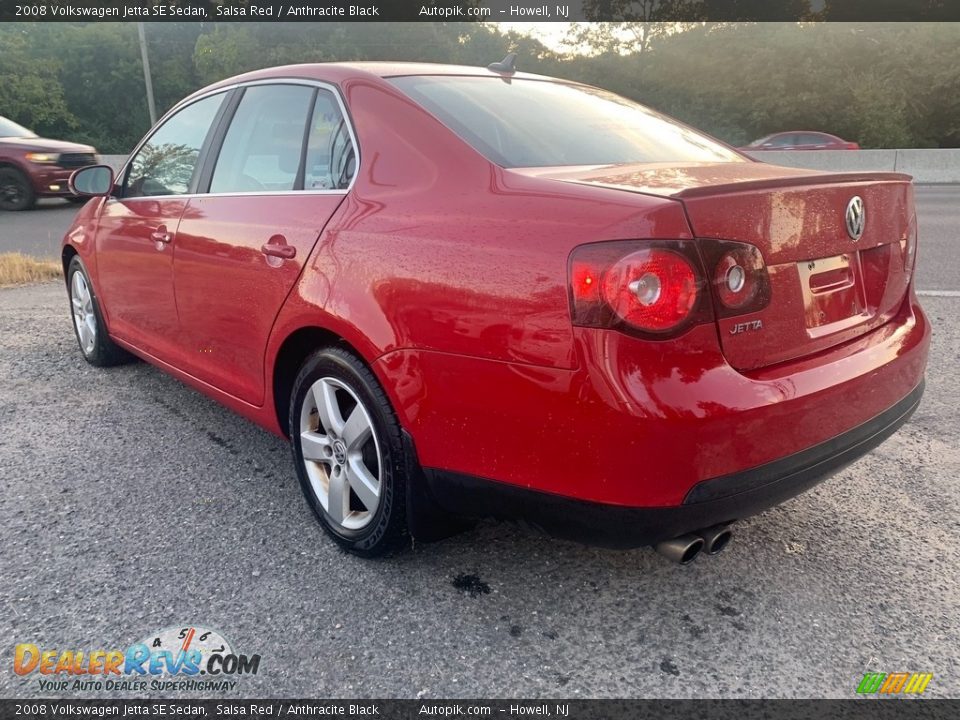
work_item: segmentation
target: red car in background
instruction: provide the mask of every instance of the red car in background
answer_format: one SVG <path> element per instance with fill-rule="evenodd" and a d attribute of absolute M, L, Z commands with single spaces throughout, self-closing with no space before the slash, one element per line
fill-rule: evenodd
<path fill-rule="evenodd" d="M 62 197 L 74 202 L 85 202 L 87 198 L 79 198 L 71 193 L 68 187 L 69 178 L 76 169 L 97 163 L 96 150 L 90 146 L 39 137 L 31 131 L 5 118 L 0 116 L 0 210 L 24 210 L 32 208 L 39 197 Z"/>
<path fill-rule="evenodd" d="M 83 357 L 96 366 L 140 356 L 280 436 L 288 437 L 304 495 L 330 537 L 354 553 L 376 556 L 415 538 L 435 538 L 457 527 L 450 517 L 481 515 L 526 519 L 554 533 L 619 547 L 650 544 L 680 563 L 723 548 L 732 523 L 798 494 L 868 451 L 904 424 L 920 402 L 931 329 L 912 288 L 917 231 L 911 178 L 897 173 L 821 173 L 760 163 L 658 113 L 594 87 L 516 72 L 506 60 L 487 69 L 420 64 L 354 63 L 283 66 L 230 78 L 198 92 L 174 107 L 138 146 L 117 179 L 106 165 L 77 171 L 71 184 L 96 200 L 87 204 L 64 239 L 62 259 L 76 334 Z"/>
<path fill-rule="evenodd" d="M 833 135 L 821 132 L 803 131 L 791 131 L 770 135 L 757 140 L 742 148 L 745 152 L 766 151 L 807 150 L 857 150 L 861 148 L 858 143 L 847 141 Z"/>

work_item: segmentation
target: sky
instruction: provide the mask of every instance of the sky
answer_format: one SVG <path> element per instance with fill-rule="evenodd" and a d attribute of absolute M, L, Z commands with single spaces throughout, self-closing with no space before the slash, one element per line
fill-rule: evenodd
<path fill-rule="evenodd" d="M 514 30 L 537 38 L 550 49 L 570 51 L 569 47 L 562 47 L 562 41 L 573 23 L 563 22 L 549 22 L 545 23 L 529 22 L 497 22 L 492 24 L 497 25 L 505 30 Z M 810 5 L 814 12 L 822 10 L 825 4 L 825 0 L 811 0 Z"/>
<path fill-rule="evenodd" d="M 531 35 L 541 41 L 544 45 L 553 50 L 563 50 L 561 42 L 572 23 L 560 22 L 537 23 L 533 22 L 499 22 L 494 24 L 506 31 L 513 30 L 525 34 Z"/>

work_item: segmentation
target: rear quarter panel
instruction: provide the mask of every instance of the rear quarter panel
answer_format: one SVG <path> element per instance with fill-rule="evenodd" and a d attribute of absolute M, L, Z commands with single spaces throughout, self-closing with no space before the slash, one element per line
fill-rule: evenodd
<path fill-rule="evenodd" d="M 576 367 L 577 363 L 567 292 L 567 261 L 575 245 L 601 240 L 653 237 L 691 238 L 680 202 L 530 177 L 494 166 L 443 125 L 380 78 L 344 82 L 343 89 L 360 144 L 361 160 L 356 184 L 326 228 L 276 323 L 267 356 L 274 359 L 285 338 L 302 327 L 319 326 L 336 333 L 353 345 L 369 363 L 391 352 L 409 349 L 560 369 Z M 385 381 L 394 404 L 403 415 L 406 404 Z M 419 377 L 406 386 L 424 386 Z"/>
<path fill-rule="evenodd" d="M 328 225 L 279 316 L 267 350 L 269 388 L 273 362 L 285 339 L 303 327 L 320 327 L 336 333 L 352 345 L 377 372 L 405 427 L 414 428 L 421 406 L 416 397 L 440 389 L 426 374 L 438 363 L 405 363 L 404 378 L 388 377 L 378 358 L 410 352 L 436 354 L 441 367 L 443 357 L 457 356 L 560 370 L 578 365 L 567 293 L 567 262 L 571 250 L 579 244 L 601 240 L 650 237 L 692 237 L 680 202 L 529 177 L 494 166 L 446 127 L 381 79 L 346 80 L 342 86 L 360 144 L 361 161 L 355 185 Z"/>
<path fill-rule="evenodd" d="M 354 327 L 347 335 L 363 335 L 362 350 L 375 356 L 398 348 L 416 348 L 563 368 L 575 366 L 567 293 L 567 258 L 577 244 L 600 240 L 646 237 L 690 237 L 680 203 L 520 176 L 492 165 L 427 113 L 382 81 L 346 82 L 345 92 L 361 146 L 360 173 L 353 190 L 326 229 L 280 322 L 295 325 L 294 314 L 314 314 L 318 308 Z"/>

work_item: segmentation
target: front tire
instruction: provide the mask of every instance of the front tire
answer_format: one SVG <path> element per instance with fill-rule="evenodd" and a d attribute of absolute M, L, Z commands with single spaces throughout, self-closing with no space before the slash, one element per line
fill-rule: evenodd
<path fill-rule="evenodd" d="M 74 255 L 68 267 L 67 284 L 74 330 L 83 357 L 89 364 L 99 367 L 108 367 L 128 362 L 132 357 L 110 339 L 88 274 L 79 256 Z"/>
<path fill-rule="evenodd" d="M 36 195 L 29 178 L 16 168 L 4 167 L 0 169 L 0 210 L 13 211 L 27 210 L 33 207 L 36 201 Z"/>
<path fill-rule="evenodd" d="M 305 361 L 293 385 L 289 423 L 293 455 L 302 491 L 325 531 L 344 549 L 363 557 L 381 556 L 399 548 L 409 537 L 406 514 L 407 461 L 399 423 L 386 395 L 373 373 L 353 354 L 339 347 L 318 350 Z"/>

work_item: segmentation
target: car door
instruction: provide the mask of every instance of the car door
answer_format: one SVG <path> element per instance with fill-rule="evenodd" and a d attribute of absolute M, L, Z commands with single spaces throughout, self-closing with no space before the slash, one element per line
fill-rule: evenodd
<path fill-rule="evenodd" d="M 343 200 L 353 176 L 358 156 L 355 141 L 338 93 L 331 87 L 307 82 L 279 81 L 246 85 L 229 122 L 222 125 L 201 182 L 206 192 L 191 198 L 180 223 L 173 275 L 183 340 L 190 347 L 188 372 L 217 388 L 256 406 L 264 402 L 264 361 L 266 344 L 274 321 L 327 222 Z"/>
<path fill-rule="evenodd" d="M 168 361 L 175 359 L 179 322 L 173 287 L 173 260 L 178 226 L 198 174 L 201 156 L 224 104 L 224 92 L 191 103 L 166 119 L 133 154 L 120 181 L 117 193 L 103 204 L 97 234 L 97 273 L 100 297 L 106 310 L 111 333 L 150 354 Z"/>

